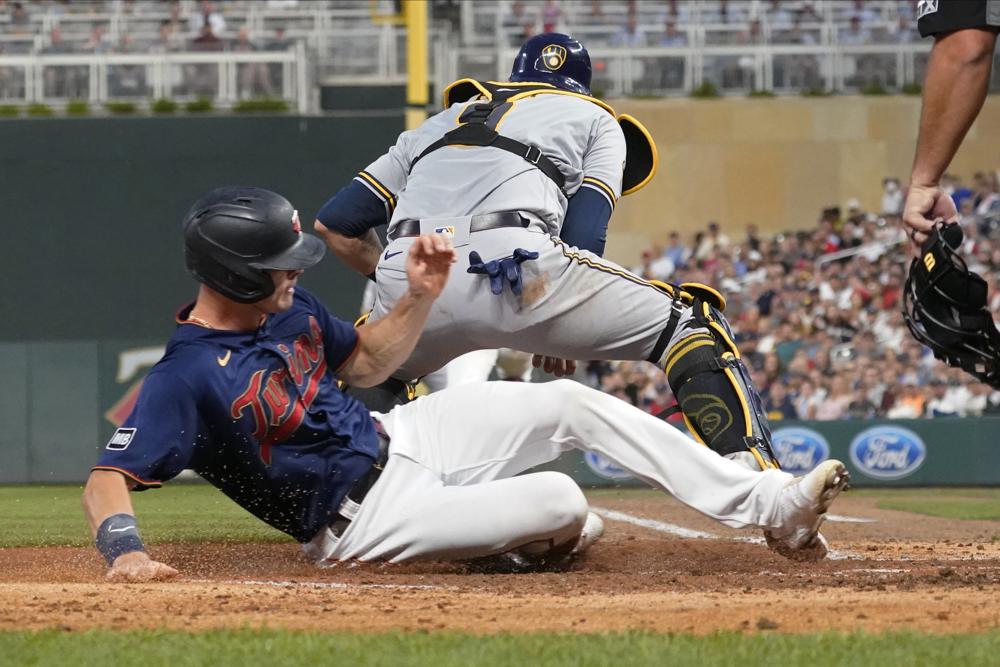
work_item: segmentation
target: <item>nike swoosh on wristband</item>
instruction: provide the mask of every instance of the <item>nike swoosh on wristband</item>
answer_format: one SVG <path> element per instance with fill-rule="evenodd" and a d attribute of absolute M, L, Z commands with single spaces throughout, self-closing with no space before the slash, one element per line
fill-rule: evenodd
<path fill-rule="evenodd" d="M 119 528 L 108 527 L 108 532 L 110 533 L 123 532 L 129 530 L 134 530 L 135 526 L 130 525 Z"/>
<path fill-rule="evenodd" d="M 384 260 L 387 260 L 393 257 L 402 253 L 404 251 L 398 251 L 393 253 L 389 253 L 387 250 L 384 256 Z"/>

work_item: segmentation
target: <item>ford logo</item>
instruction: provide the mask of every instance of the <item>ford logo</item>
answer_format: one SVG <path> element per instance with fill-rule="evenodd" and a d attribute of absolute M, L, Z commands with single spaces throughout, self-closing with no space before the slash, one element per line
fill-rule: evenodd
<path fill-rule="evenodd" d="M 597 475 L 606 479 L 630 479 L 632 474 L 617 465 L 602 455 L 592 452 L 584 452 L 584 460 L 588 467 Z"/>
<path fill-rule="evenodd" d="M 921 466 L 926 456 L 926 446 L 917 434 L 907 429 L 894 426 L 878 426 L 867 429 L 856 436 L 852 441 L 849 448 L 849 455 L 852 462 L 863 474 L 876 479 L 890 480 L 903 478 L 911 474 Z"/>
<path fill-rule="evenodd" d="M 826 439 L 818 432 L 807 428 L 795 427 L 778 428 L 772 435 L 772 447 L 779 462 L 782 470 L 794 474 L 803 474 L 810 471 L 830 456 L 830 448 Z"/>

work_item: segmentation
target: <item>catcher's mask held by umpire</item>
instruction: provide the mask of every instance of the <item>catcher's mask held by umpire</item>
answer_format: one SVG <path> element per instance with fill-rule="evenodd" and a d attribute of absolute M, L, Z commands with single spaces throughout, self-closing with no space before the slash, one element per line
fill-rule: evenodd
<path fill-rule="evenodd" d="M 523 44 L 514 61 L 510 81 L 515 82 L 538 82 L 549 83 L 561 89 L 589 96 L 592 70 L 590 57 L 585 47 L 577 40 L 567 35 L 559 33 L 544 33 L 530 38 Z"/>
<path fill-rule="evenodd" d="M 988 284 L 977 274 L 969 270 L 956 251 L 961 245 L 963 237 L 960 225 L 939 223 L 933 229 L 922 247 L 920 256 L 912 261 L 904 288 L 904 319 L 914 337 L 931 349 L 936 357 L 955 367 L 959 367 L 986 383 L 1000 388 L 1000 335 L 987 308 Z"/>
<path fill-rule="evenodd" d="M 325 245 L 318 237 L 303 233 L 297 212 L 284 197 L 265 189 L 241 186 L 227 186 L 214 189 L 196 202 L 184 218 L 185 257 L 188 270 L 197 280 L 238 303 L 253 303 L 269 297 L 275 289 L 267 270 L 304 270 L 316 264 L 324 255 Z"/>

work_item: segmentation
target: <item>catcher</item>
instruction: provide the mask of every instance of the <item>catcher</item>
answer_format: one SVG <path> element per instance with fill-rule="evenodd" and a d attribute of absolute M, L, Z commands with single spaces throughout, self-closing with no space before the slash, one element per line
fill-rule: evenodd
<path fill-rule="evenodd" d="M 338 257 L 360 273 L 377 279 L 377 297 L 368 322 L 383 320 L 406 291 L 404 265 L 407 249 L 421 233 L 444 233 L 451 236 L 458 255 L 456 271 L 433 309 L 413 353 L 392 376 L 401 383 L 424 376 L 465 352 L 509 346 L 545 356 L 545 371 L 572 372 L 575 363 L 563 359 L 646 360 L 664 370 L 689 430 L 710 449 L 756 471 L 778 467 L 761 402 L 723 313 L 726 299 L 711 287 L 689 283 L 673 286 L 642 279 L 603 257 L 607 225 L 619 197 L 642 188 L 652 177 L 658 160 L 654 142 L 641 124 L 590 95 L 591 63 L 584 45 L 565 34 L 545 33 L 527 40 L 516 57 L 508 82 L 458 80 L 445 91 L 445 110 L 400 137 L 387 153 L 365 168 L 319 210 L 315 227 Z M 383 249 L 374 228 L 387 224 L 388 245 Z"/>

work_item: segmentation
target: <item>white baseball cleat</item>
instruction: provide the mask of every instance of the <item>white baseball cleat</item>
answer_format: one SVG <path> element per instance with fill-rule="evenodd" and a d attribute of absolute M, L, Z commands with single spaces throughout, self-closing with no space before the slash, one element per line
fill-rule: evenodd
<path fill-rule="evenodd" d="M 792 560 L 809 561 L 821 560 L 827 555 L 828 547 L 825 539 L 818 531 L 825 518 L 825 513 L 832 502 L 849 484 L 850 476 L 842 462 L 831 459 L 822 463 L 809 473 L 790 482 L 782 490 L 781 509 L 784 519 L 782 528 L 765 531 L 764 535 L 769 548 Z"/>
<path fill-rule="evenodd" d="M 593 512 L 588 511 L 585 523 L 577 542 L 570 554 L 572 557 L 583 553 L 593 545 L 604 533 L 604 523 L 602 518 Z"/>

